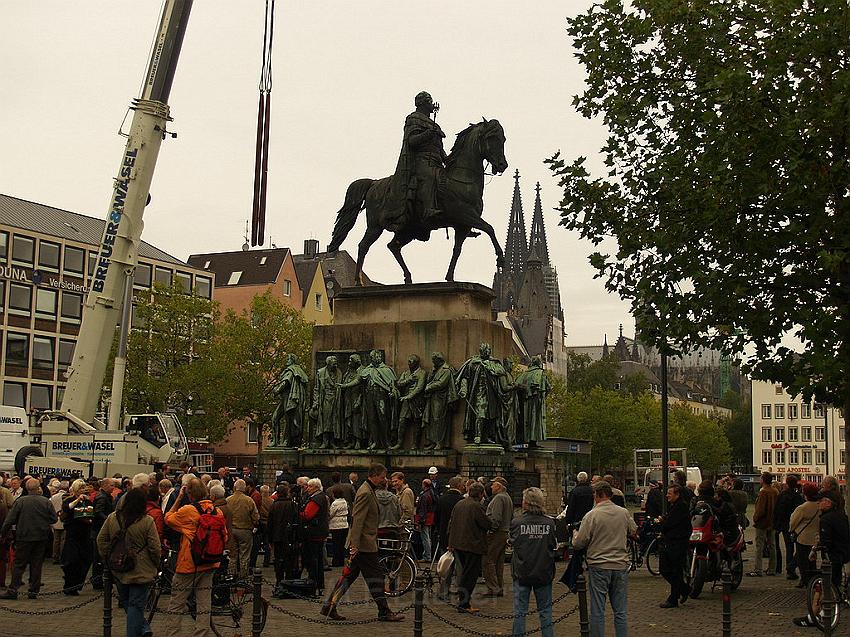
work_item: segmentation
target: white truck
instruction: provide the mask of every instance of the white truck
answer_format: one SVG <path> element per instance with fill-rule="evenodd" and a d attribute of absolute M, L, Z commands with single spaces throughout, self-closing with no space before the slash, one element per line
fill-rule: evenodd
<path fill-rule="evenodd" d="M 95 269 L 89 280 L 90 289 L 62 403 L 58 410 L 44 413 L 37 423 L 32 424 L 24 411 L 3 412 L 9 423 L 0 421 L 0 460 L 6 469 L 11 462 L 15 471 L 45 475 L 100 476 L 153 471 L 157 464 L 181 462 L 189 457 L 188 441 L 182 427 L 173 414 L 148 414 L 119 416 L 131 287 L 143 225 L 142 219 L 161 143 L 168 134 L 166 125 L 170 120 L 167 102 L 193 0 L 166 0 L 140 97 L 134 100 L 131 109 L 134 113 L 117 175 L 113 179 L 113 190 Z M 116 327 L 121 322 L 123 328 L 113 385 L 113 409 L 108 426 L 95 418 L 96 411 Z"/>
<path fill-rule="evenodd" d="M 662 481 L 662 449 L 634 449 L 634 470 L 635 492 L 636 497 L 643 497 L 648 490 L 649 482 L 653 480 Z M 668 484 L 672 483 L 672 477 L 675 472 L 680 470 L 685 471 L 688 482 L 693 482 L 698 485 L 702 480 L 702 475 L 699 467 L 687 465 L 687 448 L 669 448 Z"/>

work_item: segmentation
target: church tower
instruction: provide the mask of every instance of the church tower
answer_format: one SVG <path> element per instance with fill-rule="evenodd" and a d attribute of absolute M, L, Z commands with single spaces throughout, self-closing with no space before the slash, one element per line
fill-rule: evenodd
<path fill-rule="evenodd" d="M 535 188 L 536 193 L 529 245 L 529 251 L 536 249 L 542 263 L 542 269 L 547 291 L 549 295 L 549 304 L 552 312 L 563 324 L 564 316 L 561 304 L 557 273 L 550 261 L 540 194 L 541 187 L 538 181 Z"/>
<path fill-rule="evenodd" d="M 494 302 L 494 310 L 499 311 L 511 311 L 515 309 L 518 303 L 526 264 L 529 254 L 529 249 L 526 232 L 519 182 L 520 176 L 517 169 L 514 176 L 515 184 L 511 207 L 505 250 L 505 266 L 503 270 L 495 274 L 493 289 L 497 296 Z"/>

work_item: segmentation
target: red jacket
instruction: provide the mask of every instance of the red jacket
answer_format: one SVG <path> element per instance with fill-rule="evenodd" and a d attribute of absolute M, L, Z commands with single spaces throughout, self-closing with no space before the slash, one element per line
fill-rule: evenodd
<path fill-rule="evenodd" d="M 152 518 L 155 524 L 161 543 L 163 542 L 164 528 L 164 514 L 159 503 L 148 500 L 146 503 L 146 514 Z"/>

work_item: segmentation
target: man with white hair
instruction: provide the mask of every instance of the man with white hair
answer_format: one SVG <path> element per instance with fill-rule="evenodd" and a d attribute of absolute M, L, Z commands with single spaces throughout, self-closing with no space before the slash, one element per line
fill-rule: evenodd
<path fill-rule="evenodd" d="M 231 532 L 234 549 L 230 566 L 231 574 L 237 574 L 241 578 L 247 578 L 249 574 L 248 569 L 253 542 L 254 529 L 259 520 L 259 514 L 254 500 L 246 494 L 247 486 L 243 479 L 239 479 L 234 482 L 233 494 L 226 498 L 227 508 L 230 514 Z"/>
<path fill-rule="evenodd" d="M 36 598 L 41 585 L 42 568 L 51 527 L 57 520 L 56 512 L 48 499 L 42 496 L 41 485 L 37 479 L 31 477 L 26 483 L 26 495 L 18 498 L 0 528 L 0 537 L 4 537 L 15 525 L 15 555 L 10 585 L 0 599 L 17 599 L 17 590 L 22 584 L 24 570 L 29 566 L 29 583 L 28 596 L 31 600 Z"/>
<path fill-rule="evenodd" d="M 324 556 L 323 551 L 329 532 L 329 502 L 323 491 L 323 486 L 320 478 L 313 478 L 308 480 L 306 487 L 306 494 L 307 498 L 299 514 L 304 526 L 304 562 L 309 574 L 316 583 L 318 595 L 322 596 L 324 592 Z"/>
<path fill-rule="evenodd" d="M 581 521 L 585 514 L 593 508 L 594 504 L 594 498 L 592 489 L 588 481 L 588 474 L 582 471 L 577 474 L 577 484 L 570 493 L 567 502 L 567 508 L 565 520 L 568 524 L 575 524 Z"/>
<path fill-rule="evenodd" d="M 534 487 L 524 489 L 522 503 L 523 514 L 510 522 L 510 540 L 513 550 L 511 566 L 513 579 L 514 603 L 513 610 L 514 620 L 512 633 L 516 635 L 524 634 L 529 598 L 532 591 L 535 595 L 541 630 L 541 637 L 554 637 L 551 608 L 552 604 L 552 583 L 555 572 L 555 554 L 557 546 L 555 522 L 545 514 L 545 497 L 541 489 Z"/>
<path fill-rule="evenodd" d="M 57 514 L 57 520 L 53 525 L 53 535 L 54 537 L 52 551 L 52 556 L 54 564 L 59 564 L 64 543 L 64 524 L 59 516 L 62 506 L 62 502 L 68 491 L 69 485 L 68 481 L 61 481 L 57 484 L 55 493 L 50 497 L 50 501 Z"/>

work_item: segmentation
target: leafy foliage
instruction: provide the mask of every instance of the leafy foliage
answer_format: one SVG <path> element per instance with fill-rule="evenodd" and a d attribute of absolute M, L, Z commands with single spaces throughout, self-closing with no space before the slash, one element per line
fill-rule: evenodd
<path fill-rule="evenodd" d="M 573 103 L 585 118 L 602 118 L 610 133 L 601 151 L 608 171 L 603 177 L 590 175 L 583 156 L 571 162 L 557 155 L 547 161 L 563 187 L 562 224 L 598 246 L 590 261 L 610 289 L 631 300 L 643 340 L 680 350 L 701 345 L 750 356 L 748 367 L 755 377 L 780 382 L 793 394 L 850 407 L 850 161 L 850 8 L 845 0 L 800 1 L 780 0 L 634 0 L 603 0 L 568 22 L 577 57 L 587 70 L 586 90 Z M 782 343 L 791 332 L 802 343 L 797 353 Z M 613 236 L 615 249 L 602 243 Z"/>

